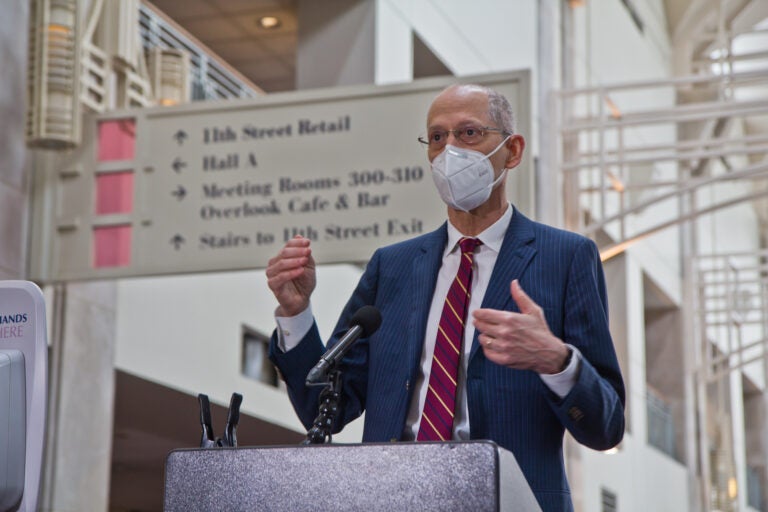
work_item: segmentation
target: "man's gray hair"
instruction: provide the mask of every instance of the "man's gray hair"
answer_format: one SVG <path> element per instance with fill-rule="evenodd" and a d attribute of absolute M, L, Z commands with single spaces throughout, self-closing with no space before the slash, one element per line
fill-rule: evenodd
<path fill-rule="evenodd" d="M 509 102 L 505 96 L 491 88 L 483 87 L 487 91 L 489 102 L 489 115 L 498 127 L 506 131 L 511 134 L 515 134 L 515 119 L 513 110 Z"/>
<path fill-rule="evenodd" d="M 497 128 L 503 129 L 510 134 L 515 134 L 516 125 L 514 113 L 511 105 L 505 96 L 492 88 L 483 85 L 475 84 L 454 84 L 445 88 L 444 91 L 455 89 L 471 89 L 485 93 L 488 97 L 489 111 L 489 116 Z"/>

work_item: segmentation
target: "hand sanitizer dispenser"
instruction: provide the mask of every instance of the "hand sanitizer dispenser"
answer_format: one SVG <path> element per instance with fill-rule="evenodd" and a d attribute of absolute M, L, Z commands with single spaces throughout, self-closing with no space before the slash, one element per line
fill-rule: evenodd
<path fill-rule="evenodd" d="M 25 423 L 26 410 L 24 357 L 21 351 L 0 349 L 0 510 L 8 510 L 20 501 L 24 488 L 25 446 L 26 442 Z"/>
<path fill-rule="evenodd" d="M 0 281 L 0 512 L 33 512 L 38 510 L 37 505 L 42 467 L 47 395 L 47 352 L 45 306 L 42 293 L 35 284 L 25 281 Z"/>

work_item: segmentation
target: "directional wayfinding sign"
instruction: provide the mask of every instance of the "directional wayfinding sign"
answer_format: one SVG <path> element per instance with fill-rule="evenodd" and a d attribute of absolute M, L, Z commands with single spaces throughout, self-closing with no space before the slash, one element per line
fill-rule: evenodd
<path fill-rule="evenodd" d="M 286 241 L 297 235 L 310 238 L 317 263 L 366 261 L 376 248 L 431 231 L 445 221 L 445 208 L 434 189 L 426 151 L 416 138 L 425 132 L 427 110 L 432 100 L 449 82 L 441 78 L 393 86 L 370 86 L 267 95 L 255 99 L 188 104 L 183 106 L 130 110 L 96 116 L 87 121 L 82 146 L 61 160 L 36 162 L 31 276 L 40 282 L 264 267 Z M 527 72 L 472 78 L 498 89 L 508 97 L 516 112 L 519 133 L 530 136 L 529 82 Z M 508 179 L 509 198 L 525 211 L 533 211 L 533 180 L 528 158 Z"/>

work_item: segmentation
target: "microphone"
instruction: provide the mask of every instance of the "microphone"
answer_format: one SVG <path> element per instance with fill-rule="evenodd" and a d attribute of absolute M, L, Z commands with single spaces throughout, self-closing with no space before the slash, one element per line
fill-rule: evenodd
<path fill-rule="evenodd" d="M 341 361 L 342 357 L 355 341 L 360 337 L 367 337 L 373 334 L 379 327 L 381 323 L 381 315 L 377 308 L 367 305 L 360 308 L 352 317 L 350 322 L 351 327 L 337 343 L 331 348 L 325 352 L 318 362 L 307 375 L 305 384 L 308 386 L 325 384 L 327 375 L 332 368 Z"/>

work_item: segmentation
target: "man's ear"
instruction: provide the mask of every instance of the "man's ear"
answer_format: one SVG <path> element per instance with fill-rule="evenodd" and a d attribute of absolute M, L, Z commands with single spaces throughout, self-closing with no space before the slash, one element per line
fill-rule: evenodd
<path fill-rule="evenodd" d="M 521 162 L 525 147 L 525 141 L 522 135 L 516 134 L 512 134 L 506 142 L 505 147 L 509 150 L 509 154 L 505 162 L 505 168 L 510 169 L 515 168 Z"/>

